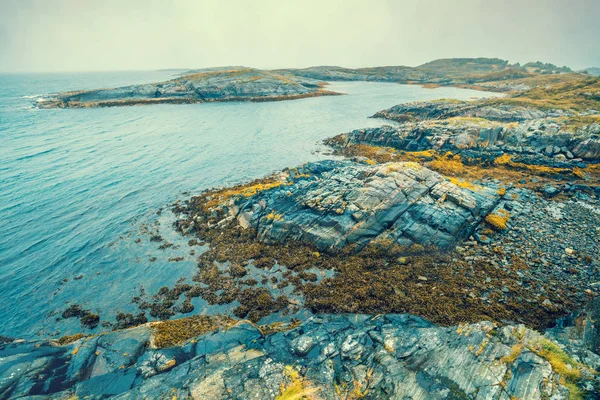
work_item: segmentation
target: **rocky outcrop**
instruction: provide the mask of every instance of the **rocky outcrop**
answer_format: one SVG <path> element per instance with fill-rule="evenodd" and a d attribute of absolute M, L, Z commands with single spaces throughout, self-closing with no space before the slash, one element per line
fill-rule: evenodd
<path fill-rule="evenodd" d="M 555 119 L 569 113 L 556 110 L 546 111 L 530 108 L 508 106 L 494 107 L 451 101 L 453 102 L 422 102 L 399 105 L 377 113 L 376 116 L 404 122 L 397 126 L 386 126 L 356 130 L 329 140 L 328 144 L 345 147 L 350 144 L 364 144 L 390 147 L 405 151 L 422 151 L 427 150 L 465 152 L 471 158 L 473 150 L 495 156 L 507 153 L 522 156 L 523 162 L 565 168 L 576 166 L 585 167 L 581 160 L 593 161 L 600 158 L 600 124 L 594 123 L 569 131 Z M 509 121 L 514 123 L 502 123 Z"/>
<path fill-rule="evenodd" d="M 471 189 L 460 187 L 448 181 L 442 176 L 415 163 L 392 163 L 374 166 L 361 163 L 342 161 L 325 161 L 316 163 L 310 163 L 293 170 L 282 184 L 273 189 L 261 191 L 249 197 L 243 196 L 235 197 L 229 207 L 230 214 L 236 218 L 242 226 L 254 228 L 262 241 L 282 243 L 291 240 L 314 244 L 321 250 L 336 251 L 351 245 L 359 250 L 370 244 L 385 247 L 398 246 L 405 249 L 429 247 L 446 250 L 453 247 L 456 242 L 470 235 L 473 230 L 501 199 L 496 189 L 479 186 Z"/>
<path fill-rule="evenodd" d="M 411 121 L 419 121 L 437 119 L 445 119 L 453 117 L 465 117 L 484 118 L 491 121 L 510 122 L 519 122 L 534 119 L 554 117 L 561 117 L 573 115 L 572 113 L 560 109 L 550 110 L 542 110 L 538 108 L 509 105 L 486 105 L 486 103 L 470 102 L 454 100 L 440 100 L 428 102 L 421 101 L 402 104 L 377 112 L 374 117 L 384 118 L 400 122 Z"/>
<path fill-rule="evenodd" d="M 441 327 L 407 314 L 371 316 L 359 315 L 315 316 L 292 330 L 265 335 L 251 324 L 241 322 L 230 328 L 194 337 L 183 344 L 167 348 L 153 347 L 153 327 L 147 325 L 94 337 L 83 338 L 63 347 L 52 341 L 18 342 L 0 345 L 0 398 L 22 397 L 54 399 L 72 397 L 93 399 L 112 397 L 116 398 L 271 399 L 293 393 L 324 399 L 354 398 L 357 394 L 365 398 L 463 399 L 565 399 L 579 386 L 582 393 L 593 393 L 600 383 L 590 369 L 600 367 L 600 357 L 590 352 L 584 360 L 579 356 L 584 349 L 575 346 L 565 351 L 553 341 L 522 326 L 497 326 L 489 322 L 449 327 Z"/>
<path fill-rule="evenodd" d="M 585 349 L 596 354 L 600 354 L 600 297 L 596 297 L 583 308 L 557 321 L 557 326 L 548 331 L 548 335 L 565 346 L 580 349 Z M 597 287 L 600 283 L 596 283 Z"/>
<path fill-rule="evenodd" d="M 89 90 L 61 93 L 42 100 L 38 100 L 36 105 L 41 108 L 66 108 L 99 107 L 152 104 L 173 104 L 224 101 L 270 101 L 292 99 L 315 96 L 338 94 L 321 89 L 323 82 L 300 77 L 286 76 L 266 71 L 242 67 L 235 69 L 200 70 L 169 81 L 107 89 Z"/>

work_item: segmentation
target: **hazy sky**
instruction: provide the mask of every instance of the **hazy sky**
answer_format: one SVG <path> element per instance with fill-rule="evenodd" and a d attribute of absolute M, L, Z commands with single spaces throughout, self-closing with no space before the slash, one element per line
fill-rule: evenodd
<path fill-rule="evenodd" d="M 542 61 L 579 68 L 600 65 L 600 0 L 255 0 L 172 0 L 0 0 L 0 72 L 127 70 L 171 68 L 193 68 L 228 65 L 244 65 L 262 68 L 303 67 L 314 65 L 338 65 L 351 67 L 389 65 L 418 65 L 437 58 L 458 57 L 499 57 L 513 62 Z"/>

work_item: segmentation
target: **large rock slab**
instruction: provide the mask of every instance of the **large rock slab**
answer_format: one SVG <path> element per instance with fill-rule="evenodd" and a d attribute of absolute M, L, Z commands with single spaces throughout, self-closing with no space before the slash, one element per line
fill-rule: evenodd
<path fill-rule="evenodd" d="M 25 397 L 51 399 L 78 398 L 97 399 L 109 397 L 120 399 L 143 398 L 238 399 L 273 399 L 295 391 L 323 399 L 351 398 L 357 393 L 367 398 L 458 399 L 569 399 L 569 388 L 564 386 L 565 378 L 554 369 L 542 347 L 559 349 L 557 343 L 521 325 L 499 327 L 489 322 L 442 327 L 408 314 L 389 314 L 374 317 L 363 315 L 316 315 L 294 329 L 265 336 L 255 327 L 243 322 L 228 330 L 208 333 L 191 339 L 188 343 L 164 349 L 157 349 L 137 344 L 150 332 L 148 327 L 113 332 L 108 340 L 111 351 L 128 354 L 129 362 L 96 375 L 88 374 L 102 359 L 92 349 L 99 345 L 98 337 L 86 338 L 64 346 L 48 341 L 11 343 L 0 346 L 0 398 L 8 399 Z M 579 385 L 590 395 L 597 391 L 600 383 L 588 368 L 600 368 L 600 357 L 593 353 L 579 363 L 581 349 L 575 345 L 566 350 L 556 350 L 571 369 L 580 371 Z M 78 355 L 86 362 L 75 361 Z"/>
<path fill-rule="evenodd" d="M 349 144 L 364 144 L 390 147 L 405 151 L 421 151 L 428 150 L 449 151 L 460 153 L 466 150 L 492 154 L 499 151 L 526 157 L 534 158 L 534 163 L 558 167 L 568 167 L 583 160 L 598 162 L 600 158 L 600 124 L 592 123 L 578 127 L 570 126 L 564 122 L 574 113 L 559 109 L 551 110 L 509 105 L 488 105 L 472 102 L 450 101 L 432 101 L 401 104 L 379 112 L 373 116 L 401 122 L 398 126 L 386 126 L 355 130 L 331 139 L 327 142 L 334 146 L 345 146 Z"/>
<path fill-rule="evenodd" d="M 500 197 L 495 189 L 478 186 L 466 188 L 455 185 L 441 175 L 415 163 L 391 163 L 374 165 L 345 161 L 324 161 L 307 164 L 291 171 L 285 183 L 277 188 L 257 193 L 249 198 L 241 196 L 234 199 L 230 211 L 243 226 L 250 226 L 256 229 L 258 237 L 263 241 L 283 243 L 292 240 L 313 244 L 322 250 L 337 251 L 351 245 L 359 250 L 370 244 L 386 248 L 398 245 L 401 249 L 422 248 L 450 249 L 458 241 L 468 236 L 487 214 L 494 208 Z"/>
<path fill-rule="evenodd" d="M 514 122 L 551 117 L 560 117 L 572 115 L 570 112 L 559 109 L 548 109 L 544 110 L 536 108 L 505 104 L 489 105 L 484 103 L 469 101 L 451 100 L 446 99 L 434 101 L 419 101 L 400 104 L 378 112 L 373 117 L 384 118 L 400 122 L 429 120 L 438 119 L 445 119 L 453 117 L 467 117 L 484 118 L 489 120 L 505 122 Z"/>

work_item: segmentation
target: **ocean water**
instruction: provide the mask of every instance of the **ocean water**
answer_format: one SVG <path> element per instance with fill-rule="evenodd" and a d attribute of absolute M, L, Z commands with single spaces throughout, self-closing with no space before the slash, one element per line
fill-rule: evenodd
<path fill-rule="evenodd" d="M 367 118 L 377 111 L 402 102 L 440 98 L 470 99 L 492 94 L 456 88 L 425 89 L 418 86 L 363 82 L 333 83 L 328 88 L 348 95 L 268 103 L 226 103 L 142 106 L 94 109 L 40 110 L 31 106 L 36 99 L 49 93 L 86 88 L 110 87 L 172 78 L 173 71 L 70 74 L 0 75 L 0 335 L 27 338 L 65 335 L 81 330 L 78 320 L 58 320 L 57 316 L 70 304 L 77 303 L 101 315 L 102 320 L 111 320 L 117 311 L 129 312 L 136 311 L 130 300 L 143 289 L 149 295 L 162 286 L 174 285 L 181 278 L 191 279 L 197 267 L 186 240 L 173 231 L 168 204 L 208 188 L 238 183 L 260 177 L 286 167 L 330 157 L 320 140 L 354 129 L 381 125 L 388 122 Z M 156 231 L 174 246 L 163 250 L 148 238 Z M 184 257 L 179 263 L 168 260 L 174 257 Z M 219 312 L 217 308 L 195 312 Z"/>

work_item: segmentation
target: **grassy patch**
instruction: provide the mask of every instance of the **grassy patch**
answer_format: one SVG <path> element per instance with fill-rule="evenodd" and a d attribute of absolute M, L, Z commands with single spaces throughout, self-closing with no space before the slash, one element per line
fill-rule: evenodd
<path fill-rule="evenodd" d="M 527 106 L 543 109 L 549 109 L 584 110 L 592 108 L 597 108 L 600 104 L 600 78 L 587 76 L 582 74 L 562 74 L 558 75 L 542 75 L 527 79 L 517 81 L 535 87 L 524 92 L 515 94 L 510 97 L 483 100 L 481 104 L 498 105 L 505 104 Z"/>
<path fill-rule="evenodd" d="M 579 129 L 592 124 L 600 124 L 600 115 L 589 115 L 585 116 L 577 116 L 557 118 L 557 122 L 561 124 L 562 130 L 570 132 L 575 132 Z"/>
<path fill-rule="evenodd" d="M 498 122 L 492 121 L 484 118 L 474 117 L 465 117 L 459 116 L 455 117 L 448 118 L 440 121 L 434 121 L 439 124 L 440 122 L 444 123 L 446 122 L 450 124 L 462 126 L 469 125 L 475 125 L 479 127 L 485 128 L 489 128 L 496 127 L 502 125 Z"/>
<path fill-rule="evenodd" d="M 511 364 L 515 361 L 521 353 L 523 348 L 523 343 L 519 343 L 513 346 L 510 354 L 501 358 L 500 362 L 507 364 Z"/>

